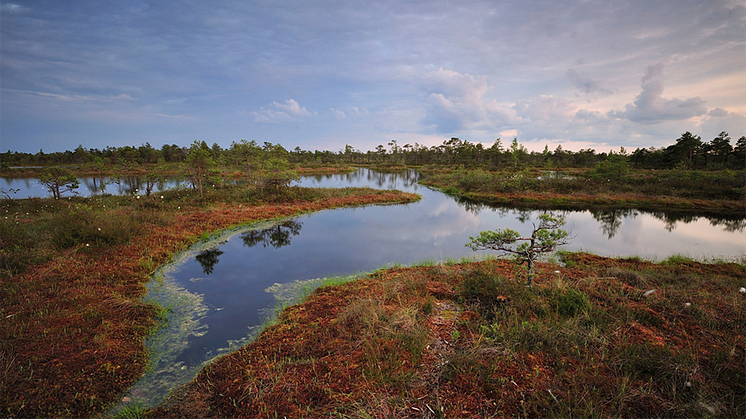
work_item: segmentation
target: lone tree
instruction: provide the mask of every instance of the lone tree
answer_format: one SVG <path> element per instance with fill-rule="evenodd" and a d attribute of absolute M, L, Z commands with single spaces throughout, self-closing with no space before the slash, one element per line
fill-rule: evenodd
<path fill-rule="evenodd" d="M 192 184 L 200 193 L 200 197 L 204 197 L 203 187 L 203 183 L 207 182 L 211 169 L 215 164 L 214 159 L 213 161 L 211 150 L 207 145 L 205 141 L 197 141 L 195 140 L 189 150 L 189 153 L 186 158 L 187 170 L 192 179 Z"/>
<path fill-rule="evenodd" d="M 39 180 L 53 195 L 55 199 L 60 199 L 62 193 L 66 192 L 70 192 L 79 187 L 79 182 L 74 174 L 70 173 L 67 169 L 58 167 L 51 167 L 49 168 L 45 168 Z"/>
<path fill-rule="evenodd" d="M 568 244 L 569 232 L 559 228 L 564 225 L 564 217 L 555 217 L 549 214 L 541 214 L 538 226 L 533 222 L 534 229 L 530 237 L 521 237 L 517 231 L 510 229 L 505 229 L 494 231 L 482 231 L 478 237 L 470 237 L 471 242 L 465 245 L 475 251 L 480 250 L 494 250 L 514 254 L 523 263 L 528 263 L 527 278 L 527 286 L 532 286 L 534 263 L 541 254 L 551 252 L 559 246 Z"/>

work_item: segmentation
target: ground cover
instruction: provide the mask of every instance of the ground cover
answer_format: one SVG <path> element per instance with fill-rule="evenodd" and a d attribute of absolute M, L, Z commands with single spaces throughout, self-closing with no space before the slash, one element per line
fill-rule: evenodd
<path fill-rule="evenodd" d="M 603 207 L 630 208 L 653 210 L 669 209 L 717 212 L 732 214 L 746 214 L 746 172 L 728 170 L 711 172 L 691 170 L 647 170 L 627 171 L 622 174 L 577 169 L 565 172 L 530 170 L 515 172 L 495 172 L 478 170 L 449 170 L 427 171 L 427 177 L 420 183 L 438 188 L 449 194 L 476 201 L 497 204 L 576 209 L 586 207 Z"/>
<path fill-rule="evenodd" d="M 276 323 L 264 330 L 254 342 L 209 364 L 186 390 L 177 393 L 169 403 L 146 414 L 154 418 L 191 417 L 347 417 L 351 418 L 434 417 L 743 417 L 746 413 L 745 333 L 746 329 L 746 298 L 738 292 L 746 276 L 746 267 L 738 264 L 704 264 L 677 257 L 656 264 L 635 258 L 611 259 L 582 253 L 563 254 L 564 264 L 539 263 L 534 287 L 526 288 L 522 269 L 510 259 L 383 270 L 344 285 L 319 288 L 302 303 L 285 309 Z"/>
<path fill-rule="evenodd" d="M 4 200 L 0 203 L 0 272 L 2 303 L 0 310 L 0 415 L 4 417 L 90 417 L 100 414 L 136 380 L 148 365 L 143 340 L 151 331 L 157 317 L 164 314 L 161 308 L 145 304 L 141 300 L 151 273 L 175 253 L 216 230 L 253 222 L 343 206 L 409 202 L 418 199 L 417 195 L 363 188 L 331 189 L 283 188 L 270 191 L 244 187 L 227 187 L 213 190 L 203 198 L 193 190 L 171 190 L 152 197 L 100 196 L 91 198 Z"/>

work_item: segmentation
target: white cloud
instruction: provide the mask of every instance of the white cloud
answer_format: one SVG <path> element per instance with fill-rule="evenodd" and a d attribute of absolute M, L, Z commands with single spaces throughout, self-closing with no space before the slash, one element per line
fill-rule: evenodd
<path fill-rule="evenodd" d="M 664 89 L 663 64 L 650 65 L 642 79 L 642 91 L 636 98 L 633 104 L 627 104 L 624 111 L 611 111 L 608 115 L 618 118 L 623 118 L 635 122 L 645 124 L 654 124 L 674 120 L 685 120 L 702 115 L 706 113 L 705 101 L 699 97 L 694 97 L 682 100 L 678 98 L 666 99 L 662 97 Z"/>
<path fill-rule="evenodd" d="M 285 103 L 272 102 L 272 105 L 278 108 L 285 110 L 289 114 L 293 116 L 301 117 L 305 116 L 309 116 L 312 114 L 304 108 L 300 106 L 298 102 L 293 99 L 285 100 Z"/>
<path fill-rule="evenodd" d="M 7 13 L 16 13 L 24 11 L 28 9 L 17 4 L 11 3 L 2 3 L 4 4 L 0 4 L 0 12 Z"/>
<path fill-rule="evenodd" d="M 345 112 L 338 110 L 332 107 L 330 109 L 334 116 L 338 119 L 345 119 L 346 117 L 346 116 Z"/>
<path fill-rule="evenodd" d="M 439 70 L 432 72 L 425 77 L 425 82 L 429 90 L 435 94 L 441 94 L 450 98 L 455 98 L 458 102 L 478 107 L 482 105 L 482 97 L 489 89 L 485 76 L 475 77 L 469 74 L 463 74 L 450 70 L 445 70 L 441 67 Z"/>
<path fill-rule="evenodd" d="M 504 130 L 499 132 L 499 137 L 504 138 L 510 138 L 517 137 L 518 133 L 517 129 L 507 129 L 509 130 Z"/>
<path fill-rule="evenodd" d="M 440 68 L 439 70 L 430 73 L 421 79 L 423 86 L 429 93 L 425 98 L 424 106 L 427 114 L 420 122 L 426 126 L 434 128 L 436 132 L 448 134 L 463 130 L 479 130 L 503 128 L 520 122 L 521 118 L 517 116 L 515 110 L 494 100 L 485 102 L 483 96 L 492 88 L 488 85 L 486 76 L 474 76 Z"/>
<path fill-rule="evenodd" d="M 716 137 L 720 132 L 724 131 L 730 133 L 733 138 L 732 145 L 735 145 L 735 141 L 741 136 L 746 135 L 746 117 L 740 114 L 726 111 L 720 108 L 716 108 L 706 114 L 697 125 L 698 133 L 703 139 L 710 140 Z"/>
<path fill-rule="evenodd" d="M 367 109 L 363 108 L 361 109 L 357 107 L 352 107 L 350 113 L 352 115 L 357 116 L 368 115 L 369 113 L 369 111 Z"/>
<path fill-rule="evenodd" d="M 271 106 L 280 110 L 269 109 L 262 107 L 260 111 L 256 112 L 251 112 L 256 122 L 265 123 L 271 123 L 292 120 L 297 117 L 305 117 L 317 114 L 309 112 L 306 108 L 301 106 L 298 102 L 293 99 L 289 99 L 282 103 L 272 101 Z"/>
<path fill-rule="evenodd" d="M 452 136 L 489 143 L 502 132 L 514 132 L 521 141 L 588 141 L 629 146 L 660 146 L 672 143 L 686 129 L 708 139 L 725 129 L 735 138 L 744 135 L 746 57 L 743 53 L 746 8 L 736 0 L 653 2 L 643 0 L 546 2 L 540 7 L 530 2 L 470 1 L 467 8 L 448 1 L 380 2 L 299 2 L 297 7 L 258 7 L 250 2 L 195 2 L 185 9 L 173 0 L 136 4 L 116 2 L 61 2 L 58 8 L 37 8 L 30 1 L 0 0 L 2 19 L 0 51 L 2 72 L 0 130 L 3 146 L 21 151 L 74 148 L 84 137 L 104 148 L 108 137 L 141 138 L 154 144 L 164 138 L 187 143 L 195 136 L 226 145 L 249 132 L 261 139 L 293 138 L 301 147 L 339 149 L 353 137 L 357 149 L 393 138 L 437 144 Z M 193 119 L 195 125 L 161 123 L 161 118 L 145 118 L 122 129 L 113 123 L 135 115 L 182 115 Z M 647 63 L 666 62 L 665 80 L 660 66 L 652 66 L 640 83 Z M 297 102 L 304 99 L 320 115 Z M 72 141 L 69 145 L 61 140 L 63 131 Z"/>

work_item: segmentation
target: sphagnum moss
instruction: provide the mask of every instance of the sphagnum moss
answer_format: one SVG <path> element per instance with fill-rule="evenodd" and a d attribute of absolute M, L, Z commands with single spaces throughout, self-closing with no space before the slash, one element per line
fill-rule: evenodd
<path fill-rule="evenodd" d="M 163 192 L 164 198 L 113 197 L 1 201 L 10 218 L 0 220 L 3 244 L 0 261 L 3 293 L 0 314 L 3 320 L 0 343 L 2 367 L 0 402 L 3 417 L 86 417 L 99 415 L 137 379 L 148 363 L 142 342 L 154 326 L 157 310 L 140 302 L 152 269 L 205 233 L 262 219 L 282 217 L 334 207 L 414 201 L 417 195 L 367 189 L 325 190 L 288 189 L 282 197 L 273 194 L 271 202 L 262 202 L 262 194 L 253 194 L 249 203 L 246 188 L 232 187 L 211 191 L 199 198 L 193 191 L 178 190 Z"/>
<path fill-rule="evenodd" d="M 519 268 L 511 261 L 501 260 L 381 270 L 356 281 L 315 291 L 306 301 L 281 313 L 278 325 L 267 328 L 252 344 L 217 361 L 171 404 L 149 413 L 154 418 L 211 412 L 219 416 L 289 416 L 326 417 L 330 415 L 371 416 L 384 412 L 393 417 L 426 414 L 460 417 L 538 416 L 543 417 L 698 417 L 712 415 L 737 418 L 745 414 L 746 379 L 743 367 L 746 317 L 736 314 L 746 306 L 735 285 L 746 273 L 744 265 L 688 263 L 680 267 L 631 258 L 611 259 L 585 254 L 564 253 L 563 257 L 573 268 L 540 263 L 534 288 L 524 287 Z M 684 275 L 697 275 L 702 290 L 694 295 L 688 285 L 677 280 Z M 659 292 L 643 297 L 646 285 L 659 280 Z M 227 398 L 242 388 L 262 389 L 245 393 L 229 403 Z M 706 307 L 708 321 L 703 323 L 695 307 Z M 287 357 L 304 361 L 288 368 Z"/>

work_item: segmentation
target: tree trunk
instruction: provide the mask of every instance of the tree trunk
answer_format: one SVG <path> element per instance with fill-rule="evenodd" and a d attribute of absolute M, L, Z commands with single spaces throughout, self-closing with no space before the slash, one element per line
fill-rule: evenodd
<path fill-rule="evenodd" d="M 198 166 L 197 169 L 197 178 L 199 186 L 200 196 L 201 197 L 203 197 L 203 193 L 202 176 L 202 170 L 201 166 Z"/>

